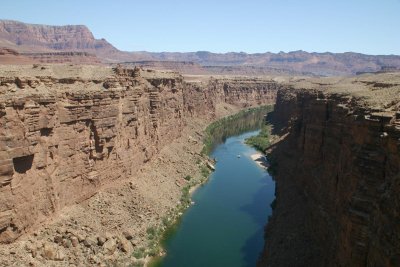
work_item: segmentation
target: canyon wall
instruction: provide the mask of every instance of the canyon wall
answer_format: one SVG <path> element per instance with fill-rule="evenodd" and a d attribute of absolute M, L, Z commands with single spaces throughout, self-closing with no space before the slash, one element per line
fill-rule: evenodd
<path fill-rule="evenodd" d="M 32 59 L 28 57 L 22 55 L 15 50 L 13 49 L 2 47 L 0 47 L 0 63 L 3 64 L 32 64 L 34 63 Z"/>
<path fill-rule="evenodd" d="M 291 84 L 291 89 L 279 90 L 274 113 L 275 131 L 280 133 L 280 139 L 271 149 L 271 156 L 276 174 L 276 197 L 273 214 L 266 229 L 266 245 L 258 266 L 400 266 L 400 87 L 400 75 L 376 75 L 355 78 L 339 81 L 322 80 L 309 83 Z"/>
<path fill-rule="evenodd" d="M 55 26 L 35 24 L 28 24 L 16 21 L 8 20 L 0 20 L 0 39 L 8 41 L 3 43 L 8 45 L 13 44 L 15 48 L 22 52 L 35 52 L 68 51 L 84 51 L 94 53 L 117 53 L 119 51 L 104 39 L 95 39 L 91 31 L 85 25 L 77 25 Z"/>
<path fill-rule="evenodd" d="M 245 77 L 247 78 L 228 78 L 222 79 L 214 78 L 210 79 L 208 87 L 211 91 L 216 92 L 216 101 L 224 102 L 242 107 L 249 107 L 255 104 L 258 105 L 263 105 L 275 102 L 276 91 L 283 86 L 274 81 L 268 80 L 270 81 L 260 78 Z"/>
<path fill-rule="evenodd" d="M 2 47 L 0 47 L 0 64 L 5 65 L 15 65 L 38 64 L 44 63 L 51 64 L 66 64 L 93 65 L 101 65 L 100 60 L 93 54 L 85 52 L 46 52 L 24 53 L 20 53 L 13 49 Z"/>
<path fill-rule="evenodd" d="M 52 216 L 65 207 L 88 199 L 102 187 L 112 184 L 127 177 L 132 177 L 147 162 L 156 156 L 162 147 L 179 137 L 185 125 L 184 118 L 201 117 L 210 120 L 215 118 L 216 106 L 221 102 L 242 107 L 256 105 L 273 104 L 278 86 L 269 80 L 257 82 L 257 86 L 244 80 L 234 88 L 226 81 L 212 81 L 213 86 L 208 83 L 187 83 L 179 74 L 135 69 L 110 68 L 91 66 L 44 66 L 8 67 L 1 71 L 0 88 L 0 243 L 9 243 Z"/>

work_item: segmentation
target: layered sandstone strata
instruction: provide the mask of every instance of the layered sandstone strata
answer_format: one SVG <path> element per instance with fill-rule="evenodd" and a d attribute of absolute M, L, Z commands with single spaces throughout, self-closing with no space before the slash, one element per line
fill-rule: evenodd
<path fill-rule="evenodd" d="M 8 48 L 2 47 L 0 47 L 0 64 L 33 64 L 34 62 L 31 58 L 24 56 L 17 52 L 16 50 Z"/>
<path fill-rule="evenodd" d="M 41 53 L 23 53 L 22 55 L 27 57 L 31 59 L 35 63 L 61 64 L 68 64 L 66 63 L 75 64 L 98 65 L 102 62 L 93 54 L 85 52 L 43 52 Z"/>
<path fill-rule="evenodd" d="M 28 24 L 16 21 L 8 20 L 0 20 L 0 39 L 8 41 L 8 44 L 15 44 L 15 47 L 18 47 L 19 51 L 30 52 L 68 51 L 83 51 L 95 53 L 96 51 L 107 53 L 119 52 L 119 51 L 104 39 L 95 39 L 91 31 L 85 25 L 75 25 L 57 26 L 33 24 Z"/>
<path fill-rule="evenodd" d="M 1 125 L 0 138 L 0 243 L 9 243 L 66 207 L 83 201 L 91 197 L 101 188 L 135 175 L 146 163 L 158 155 L 161 149 L 180 136 L 185 126 L 185 118 L 198 118 L 215 119 L 216 105 L 221 102 L 242 107 L 273 103 L 278 86 L 270 80 L 247 81 L 242 79 L 234 86 L 226 80 L 214 81 L 207 83 L 186 83 L 179 74 L 162 72 L 88 66 L 56 66 L 36 65 L 24 67 L 9 67 L 1 69 L 0 86 L 0 121 Z"/>
<path fill-rule="evenodd" d="M 17 64 L 21 65 L 30 64 L 38 64 L 42 63 L 55 64 L 63 64 L 67 63 L 74 64 L 99 65 L 101 64 L 100 60 L 93 54 L 85 52 L 46 52 L 24 53 L 20 53 L 13 49 L 2 47 L 0 47 L 0 65 L 13 65 Z"/>
<path fill-rule="evenodd" d="M 334 79 L 299 81 L 291 85 L 292 89 L 278 91 L 274 115 L 275 130 L 281 134 L 281 140 L 273 146 L 271 156 L 276 164 L 276 199 L 274 212 L 266 229 L 266 245 L 258 266 L 400 266 L 400 89 L 400 75 L 391 74 L 363 76 L 344 80 Z"/>
<path fill-rule="evenodd" d="M 165 86 L 162 93 L 137 74 L 128 71 L 102 80 L 89 80 L 78 78 L 32 77 L 2 78 L 2 87 L 13 91 L 2 96 L 1 119 L 2 128 L 1 135 L 2 148 L 1 191 L 1 242 L 10 242 L 20 235 L 24 230 L 65 206 L 81 201 L 93 195 L 101 185 L 115 181 L 126 175 L 135 171 L 145 162 L 149 160 L 163 145 L 177 137 L 182 126 L 182 90 L 178 87 L 174 88 Z M 168 101 L 168 105 L 162 105 Z"/>

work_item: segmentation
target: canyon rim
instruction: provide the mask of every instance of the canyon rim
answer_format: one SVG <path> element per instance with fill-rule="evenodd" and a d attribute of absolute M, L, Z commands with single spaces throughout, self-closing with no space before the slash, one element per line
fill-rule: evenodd
<path fill-rule="evenodd" d="M 215 166 L 204 149 L 208 125 L 250 108 L 274 105 L 274 110 L 264 117 L 271 127 L 271 144 L 264 152 L 269 160 L 267 166 L 276 183 L 273 213 L 265 223 L 264 244 L 256 266 L 400 266 L 400 55 L 369 55 L 358 53 L 312 53 L 301 51 L 272 53 L 152 52 L 129 52 L 119 50 L 106 40 L 96 38 L 87 26 L 79 25 L 55 26 L 0 19 L 0 266 L 149 266 L 151 259 L 165 254 L 159 243 L 162 233 L 190 206 L 189 189 L 206 181 L 207 175 Z"/>

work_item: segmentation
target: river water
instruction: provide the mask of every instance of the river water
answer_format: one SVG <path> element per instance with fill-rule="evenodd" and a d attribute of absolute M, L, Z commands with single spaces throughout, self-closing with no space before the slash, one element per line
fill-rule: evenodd
<path fill-rule="evenodd" d="M 274 198 L 275 183 L 266 171 L 258 166 L 249 156 L 257 152 L 252 148 L 244 144 L 245 139 L 258 133 L 258 131 L 253 131 L 228 138 L 214 149 L 210 156 L 217 159 L 215 172 L 210 176 L 209 181 L 195 192 L 192 198 L 195 203 L 184 214 L 177 228 L 166 240 L 164 245 L 167 253 L 159 266 L 168 267 L 236 267 L 255 266 L 264 244 L 263 235 L 263 230 L 269 216 L 272 212 L 270 205 Z"/>

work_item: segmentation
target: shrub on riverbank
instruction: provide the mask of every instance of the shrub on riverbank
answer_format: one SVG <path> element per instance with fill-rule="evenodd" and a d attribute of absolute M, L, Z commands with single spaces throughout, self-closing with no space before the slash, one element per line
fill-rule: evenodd
<path fill-rule="evenodd" d="M 264 116 L 269 112 L 273 111 L 273 105 L 264 106 L 243 110 L 235 114 L 221 119 L 212 123 L 206 128 L 205 132 L 205 136 L 203 141 L 204 145 L 202 153 L 208 155 L 212 150 L 217 145 L 224 142 L 227 137 L 239 134 L 247 131 L 259 129 L 265 122 Z"/>
<path fill-rule="evenodd" d="M 149 241 L 148 249 L 145 251 L 139 250 L 135 252 L 134 256 L 141 257 L 149 256 L 154 257 L 149 266 L 156 266 L 160 263 L 163 252 L 162 246 L 165 241 L 175 232 L 181 216 L 186 209 L 191 205 L 191 198 L 190 189 L 205 182 L 211 174 L 213 167 L 209 167 L 211 161 L 207 156 L 197 159 L 196 163 L 199 168 L 199 174 L 195 176 L 186 175 L 184 178 L 188 183 L 183 187 L 179 205 L 170 211 L 166 216 L 162 218 L 160 224 L 150 227 L 147 231 L 147 237 Z M 205 131 L 204 146 L 202 151 L 203 155 L 208 155 L 217 144 L 224 142 L 227 137 L 249 131 L 259 129 L 264 122 L 264 116 L 273 109 L 273 106 L 263 106 L 242 111 L 234 115 L 224 118 L 213 123 L 208 126 Z"/>
<path fill-rule="evenodd" d="M 263 125 L 261 129 L 259 134 L 255 136 L 250 137 L 245 140 L 245 143 L 264 153 L 265 153 L 265 150 L 269 147 L 270 143 L 270 135 L 271 129 L 270 125 Z"/>

